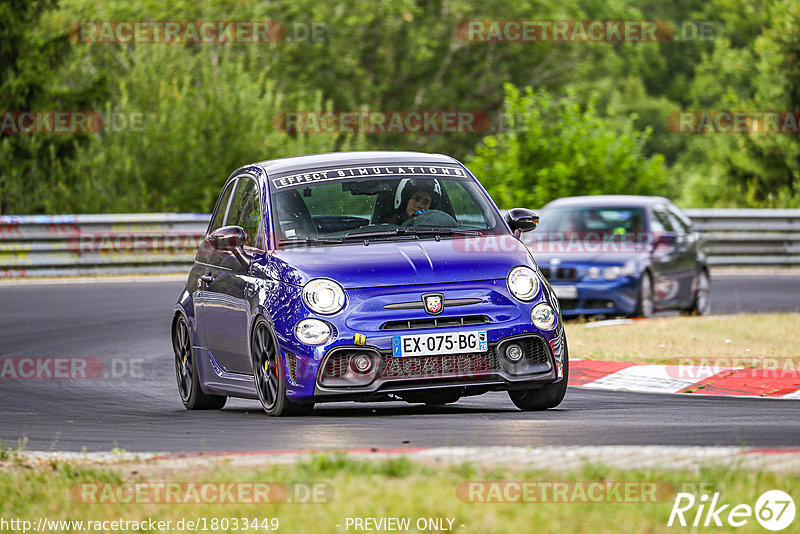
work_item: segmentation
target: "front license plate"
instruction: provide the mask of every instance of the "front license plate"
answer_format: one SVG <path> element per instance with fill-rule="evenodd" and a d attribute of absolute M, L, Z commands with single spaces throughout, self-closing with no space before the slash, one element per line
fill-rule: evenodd
<path fill-rule="evenodd" d="M 470 352 L 488 352 L 487 331 L 474 331 L 472 332 L 456 332 L 400 336 L 394 336 L 392 339 L 393 357 L 440 355 L 446 354 Z"/>
<path fill-rule="evenodd" d="M 573 285 L 552 285 L 553 288 L 557 297 L 560 299 L 577 299 L 578 295 L 578 291 L 577 286 Z"/>

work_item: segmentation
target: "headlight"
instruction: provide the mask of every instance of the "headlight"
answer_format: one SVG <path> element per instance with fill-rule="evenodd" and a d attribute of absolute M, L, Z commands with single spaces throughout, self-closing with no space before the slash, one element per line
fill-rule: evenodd
<path fill-rule="evenodd" d="M 524 266 L 513 268 L 507 277 L 507 284 L 510 292 L 518 299 L 524 301 L 530 301 L 538 294 L 540 287 L 540 282 L 534 270 Z"/>
<path fill-rule="evenodd" d="M 541 330 L 550 330 L 554 328 L 556 321 L 556 316 L 552 308 L 547 303 L 542 303 L 533 308 L 531 315 L 532 321 L 535 326 Z"/>
<path fill-rule="evenodd" d="M 331 331 L 328 324 L 318 319 L 305 319 L 296 324 L 295 333 L 298 339 L 303 343 L 309 345 L 320 345 L 325 343 L 330 337 Z"/>
<path fill-rule="evenodd" d="M 620 274 L 623 276 L 630 276 L 636 274 L 637 270 L 637 261 L 632 259 L 626 262 L 622 269 Z"/>
<path fill-rule="evenodd" d="M 622 269 L 618 266 L 614 266 L 610 267 L 603 268 L 603 277 L 607 280 L 612 281 L 618 278 L 621 274 Z"/>
<path fill-rule="evenodd" d="M 588 269 L 587 274 L 589 278 L 595 278 L 599 277 L 600 273 L 600 269 L 595 266 L 593 266 Z"/>
<path fill-rule="evenodd" d="M 339 284 L 329 279 L 320 278 L 309 281 L 304 287 L 302 293 L 302 298 L 308 308 L 317 313 L 324 315 L 330 315 L 341 311 L 344 306 L 345 300 L 345 296 L 344 291 Z"/>

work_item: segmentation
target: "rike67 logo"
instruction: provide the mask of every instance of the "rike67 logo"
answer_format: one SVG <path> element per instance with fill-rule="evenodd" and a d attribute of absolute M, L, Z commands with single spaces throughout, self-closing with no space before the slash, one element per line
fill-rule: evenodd
<path fill-rule="evenodd" d="M 754 508 L 747 504 L 731 504 L 721 502 L 719 492 L 714 493 L 710 498 L 708 494 L 704 494 L 697 498 L 689 493 L 677 493 L 667 526 L 720 527 L 727 525 L 737 528 L 746 525 L 754 518 L 764 528 L 771 531 L 782 531 L 793 523 L 796 511 L 794 502 L 791 496 L 781 490 L 771 490 L 765 492 L 757 499 Z"/>

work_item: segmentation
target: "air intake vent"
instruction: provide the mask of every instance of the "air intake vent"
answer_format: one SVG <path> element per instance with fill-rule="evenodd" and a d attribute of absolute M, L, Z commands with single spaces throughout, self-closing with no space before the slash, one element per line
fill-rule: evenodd
<path fill-rule="evenodd" d="M 490 322 L 489 318 L 484 315 L 477 315 L 473 316 L 447 317 L 435 317 L 411 320 L 403 320 L 391 321 L 384 323 L 381 327 L 382 330 L 408 330 L 438 328 L 466 326 L 486 324 Z"/>

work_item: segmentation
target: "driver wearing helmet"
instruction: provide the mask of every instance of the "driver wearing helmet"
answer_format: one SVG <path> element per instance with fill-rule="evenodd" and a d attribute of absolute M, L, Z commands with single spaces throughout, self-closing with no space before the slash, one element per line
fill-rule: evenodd
<path fill-rule="evenodd" d="M 438 180 L 428 180 L 402 179 L 395 194 L 394 207 L 394 212 L 388 217 L 387 222 L 393 224 L 401 224 L 408 219 L 419 212 L 423 212 L 429 209 L 435 209 L 441 197 L 441 187 Z"/>

